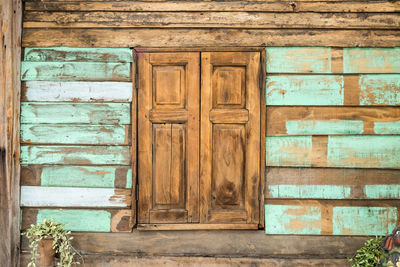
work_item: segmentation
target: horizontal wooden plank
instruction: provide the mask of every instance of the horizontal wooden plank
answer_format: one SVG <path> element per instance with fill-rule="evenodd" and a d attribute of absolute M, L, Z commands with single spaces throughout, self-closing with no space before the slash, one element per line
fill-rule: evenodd
<path fill-rule="evenodd" d="M 190 231 L 195 230 L 225 230 L 229 229 L 240 230 L 258 230 L 258 224 L 242 224 L 238 223 L 228 224 L 211 224 L 213 223 L 207 224 L 182 224 L 172 223 L 170 224 L 138 224 L 137 229 L 143 231 L 154 231 L 167 230 L 165 231 L 174 230 L 186 230 Z"/>
<path fill-rule="evenodd" d="M 343 88 L 344 84 L 342 75 L 300 75 L 280 76 L 276 75 L 274 76 L 267 76 L 266 87 L 266 104 L 271 105 L 343 105 L 344 101 Z"/>
<path fill-rule="evenodd" d="M 265 197 L 269 199 L 276 198 L 289 198 L 334 199 L 400 199 L 398 187 L 400 183 L 400 170 L 382 169 L 349 169 L 327 168 L 286 168 L 270 167 L 266 169 L 266 176 Z"/>
<path fill-rule="evenodd" d="M 69 124 L 73 123 L 86 124 L 130 124 L 130 103 L 51 103 L 25 102 L 21 104 L 21 123 L 23 124 L 27 123 L 34 124 L 42 123 L 59 124 Z"/>
<path fill-rule="evenodd" d="M 20 205 L 23 207 L 129 207 L 131 204 L 131 189 L 97 188 L 59 187 L 31 186 L 21 186 L 21 196 Z"/>
<path fill-rule="evenodd" d="M 267 136 L 304 135 L 343 135 L 366 134 L 400 134 L 400 109 L 396 107 L 311 107 L 297 106 L 293 107 L 283 106 L 268 106 L 267 109 L 266 123 L 267 127 L 266 132 Z"/>
<path fill-rule="evenodd" d="M 21 165 L 21 185 L 40 186 L 73 187 L 89 187 L 112 188 L 132 188 L 132 169 L 128 166 L 74 166 L 34 165 Z"/>
<path fill-rule="evenodd" d="M 24 61 L 45 61 L 68 62 L 78 61 L 79 62 L 133 62 L 132 50 L 128 48 L 99 48 L 95 47 L 89 48 L 63 47 L 50 47 L 46 48 L 40 47 L 26 47 L 24 53 Z"/>
<path fill-rule="evenodd" d="M 23 145 L 21 148 L 21 164 L 50 164 L 73 165 L 95 165 L 99 164 L 108 165 L 130 165 L 130 146 L 42 146 L 36 145 L 32 146 L 28 145 Z"/>
<path fill-rule="evenodd" d="M 62 82 L 40 81 L 28 81 L 22 83 L 21 96 L 21 101 L 38 102 L 44 101 L 53 102 L 132 102 L 132 82 Z"/>
<path fill-rule="evenodd" d="M 46 209 L 26 208 L 22 208 L 22 222 L 21 229 L 23 230 L 28 228 L 32 224 L 40 223 L 45 219 L 51 218 L 66 225 L 63 228 L 69 231 L 90 232 L 130 232 L 129 222 L 131 217 L 131 210 L 125 209 L 120 210 L 116 209 L 91 210 L 89 209 Z"/>
<path fill-rule="evenodd" d="M 130 81 L 130 63 L 112 63 L 90 62 L 37 62 L 23 61 L 21 64 L 21 80 L 26 81 L 83 81 L 87 80 L 100 81 Z"/>
<path fill-rule="evenodd" d="M 212 27 L 223 28 L 244 28 L 248 29 L 263 28 L 284 28 L 288 29 L 297 28 L 301 29 L 308 28 L 356 29 L 398 29 L 400 26 L 400 18 L 397 14 L 383 13 L 365 13 L 361 15 L 356 13 L 318 13 L 314 12 L 302 13 L 236 12 L 181 12 L 177 11 L 173 12 L 110 12 L 100 12 L 96 11 L 90 12 L 52 12 L 31 11 L 24 13 L 23 24 L 23 28 L 142 28 L 150 28 L 154 27 L 171 28 L 208 28 Z"/>
<path fill-rule="evenodd" d="M 290 2 L 266 1 L 233 1 L 225 2 L 185 1 L 184 5 L 179 1 L 135 1 L 134 3 L 126 1 L 118 1 L 118 3 L 111 1 L 76 1 L 67 3 L 62 1 L 26 1 L 25 6 L 25 11 L 253 11 L 284 12 L 378 12 L 400 12 L 400 8 L 394 1 L 385 1 L 373 2 L 367 1 L 357 2 L 353 1 L 350 3 L 343 1 L 296 1 L 296 5 L 291 5 Z"/>
<path fill-rule="evenodd" d="M 96 125 L 56 124 L 21 124 L 20 134 L 21 142 L 27 144 L 83 144 L 104 145 L 108 144 L 117 145 L 130 145 L 131 140 L 130 135 L 131 128 L 130 125 Z"/>
<path fill-rule="evenodd" d="M 393 48 L 343 48 L 343 67 L 344 73 L 400 73 L 400 47 Z"/>
<path fill-rule="evenodd" d="M 400 169 L 400 140 L 399 136 L 380 136 L 365 135 L 361 136 L 287 136 L 283 137 L 275 136 L 266 138 L 266 166 L 297 167 L 331 167 L 354 168 L 383 168 Z"/>
<path fill-rule="evenodd" d="M 359 104 L 362 105 L 389 105 L 396 106 L 400 105 L 400 74 L 379 74 L 377 75 L 360 75 L 359 77 L 358 84 L 360 93 L 359 98 L 360 99 Z"/>
<path fill-rule="evenodd" d="M 78 47 L 158 47 L 162 46 L 167 47 L 240 46 L 324 46 L 347 47 L 389 47 L 400 46 L 400 31 L 394 30 L 353 30 L 283 29 L 268 30 L 260 29 L 146 29 L 45 29 L 25 29 L 22 41 L 22 46 L 25 47 L 73 46 Z"/>

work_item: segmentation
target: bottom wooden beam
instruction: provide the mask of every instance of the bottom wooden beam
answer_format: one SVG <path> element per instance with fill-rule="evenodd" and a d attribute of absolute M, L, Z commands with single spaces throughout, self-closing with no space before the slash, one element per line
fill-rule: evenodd
<path fill-rule="evenodd" d="M 258 228 L 258 224 L 139 224 L 138 226 L 138 230 L 227 230 L 231 229 L 232 230 L 236 229 L 237 230 L 252 230 L 250 229 L 257 230 Z"/>

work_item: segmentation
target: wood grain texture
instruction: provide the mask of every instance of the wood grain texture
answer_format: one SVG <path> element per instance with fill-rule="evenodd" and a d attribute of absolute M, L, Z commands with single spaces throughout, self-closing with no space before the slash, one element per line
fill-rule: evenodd
<path fill-rule="evenodd" d="M 400 74 L 378 74 L 376 75 L 360 75 L 358 80 L 359 94 L 359 103 L 364 106 L 369 105 L 381 105 L 400 106 Z"/>
<path fill-rule="evenodd" d="M 96 165 L 100 164 L 104 165 L 109 164 L 126 165 L 130 165 L 130 150 L 129 146 L 48 146 L 38 145 L 34 146 L 24 145 L 21 148 L 21 164 L 46 164 L 77 165 Z"/>
<path fill-rule="evenodd" d="M 399 46 L 394 48 L 344 48 L 343 53 L 343 67 L 344 73 L 400 73 L 400 50 Z"/>
<path fill-rule="evenodd" d="M 52 123 L 57 124 L 103 124 L 130 124 L 130 103 L 53 103 L 23 102 L 21 105 L 21 123 L 42 124 Z"/>
<path fill-rule="evenodd" d="M 267 127 L 266 132 L 268 136 L 303 135 L 343 135 L 366 134 L 399 134 L 399 128 L 396 126 L 400 119 L 400 109 L 395 107 L 305 107 L 269 106 L 267 109 Z"/>
<path fill-rule="evenodd" d="M 83 81 L 87 80 L 100 81 L 130 81 L 130 63 L 114 63 L 92 62 L 37 62 L 23 61 L 21 64 L 21 80 L 26 81 Z"/>
<path fill-rule="evenodd" d="M 328 30 L 278 29 L 272 30 L 268 29 L 250 29 L 246 30 L 238 29 L 25 29 L 22 41 L 22 47 L 42 46 L 46 47 L 53 46 L 68 46 L 85 47 L 89 46 L 104 47 L 158 47 L 162 44 L 167 47 L 201 47 L 232 46 L 310 46 L 361 47 L 389 47 L 400 46 L 400 31 L 392 30 Z"/>
<path fill-rule="evenodd" d="M 131 190 L 127 189 L 97 188 L 50 187 L 40 186 L 21 186 L 21 201 L 20 205 L 23 207 L 129 207 L 131 203 Z"/>
<path fill-rule="evenodd" d="M 84 187 L 117 188 L 132 188 L 132 169 L 128 166 L 66 166 L 44 165 L 21 165 L 21 185 L 38 186 L 72 187 Z"/>
<path fill-rule="evenodd" d="M 30 102 L 99 102 L 128 102 L 132 101 L 132 83 L 128 82 L 61 82 L 39 81 L 28 81 L 22 83 L 21 101 Z"/>

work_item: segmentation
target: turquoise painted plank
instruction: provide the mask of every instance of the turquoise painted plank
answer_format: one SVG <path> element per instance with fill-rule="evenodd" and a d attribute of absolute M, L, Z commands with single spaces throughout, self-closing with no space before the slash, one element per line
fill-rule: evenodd
<path fill-rule="evenodd" d="M 369 105 L 392 105 L 390 106 L 400 105 L 400 74 L 378 74 L 376 75 L 360 75 L 359 81 L 360 95 L 360 105 L 368 106 Z"/>
<path fill-rule="evenodd" d="M 374 132 L 377 134 L 400 134 L 400 119 L 399 121 L 387 122 L 375 122 L 374 125 Z"/>
<path fill-rule="evenodd" d="M 23 145 L 21 148 L 21 164 L 52 164 L 91 165 L 102 164 L 113 165 L 111 164 L 120 165 L 130 165 L 130 146 L 44 146 L 40 145 L 32 146 Z"/>
<path fill-rule="evenodd" d="M 292 75 L 288 76 L 267 76 L 266 95 L 266 105 L 295 105 L 306 106 L 310 105 L 314 106 L 331 105 L 343 105 L 344 101 L 343 88 L 344 84 L 343 80 L 343 76 L 337 75 Z"/>
<path fill-rule="evenodd" d="M 320 207 L 314 206 L 300 206 L 278 205 L 265 205 L 265 230 L 267 234 L 297 234 L 316 235 L 321 234 L 321 211 Z"/>
<path fill-rule="evenodd" d="M 328 153 L 327 158 L 329 167 L 339 167 L 362 168 L 387 168 L 400 169 L 400 136 L 392 136 L 388 135 L 384 136 L 378 136 L 367 135 L 363 136 L 328 136 Z"/>
<path fill-rule="evenodd" d="M 35 62 L 23 61 L 21 64 L 21 79 L 24 81 L 83 81 L 87 80 L 94 81 L 130 81 L 130 63 L 111 63 L 89 62 Z"/>
<path fill-rule="evenodd" d="M 267 67 L 267 73 L 331 73 L 331 48 L 327 47 L 266 47 Z"/>
<path fill-rule="evenodd" d="M 344 73 L 400 73 L 400 46 L 395 48 L 343 48 L 343 69 Z"/>
<path fill-rule="evenodd" d="M 128 138 L 126 135 L 125 126 L 117 125 L 66 125 L 44 124 L 21 124 L 21 142 L 36 143 L 59 144 L 127 144 Z"/>
<path fill-rule="evenodd" d="M 89 61 L 96 62 L 133 62 L 132 50 L 128 48 L 99 48 L 95 47 L 91 48 L 75 47 L 25 47 L 24 61 L 52 61 L 63 62 L 74 61 L 85 62 Z"/>
<path fill-rule="evenodd" d="M 115 188 L 115 179 L 120 179 L 119 169 L 118 167 L 102 166 L 46 166 L 42 168 L 41 177 L 41 186 L 62 187 L 88 187 L 111 188 Z M 132 172 L 130 168 L 126 173 L 126 188 L 132 188 Z"/>
<path fill-rule="evenodd" d="M 287 134 L 292 135 L 319 135 L 342 134 L 363 134 L 364 128 L 363 121 L 353 120 L 347 120 L 325 121 L 304 120 L 302 121 L 287 121 L 286 124 Z"/>
<path fill-rule="evenodd" d="M 389 185 L 365 185 L 364 190 L 364 192 L 367 198 L 376 199 L 400 199 L 400 185 L 396 184 L 391 184 Z"/>
<path fill-rule="evenodd" d="M 50 209 L 42 209 L 39 210 L 36 218 L 36 222 L 39 223 L 46 219 L 52 218 L 53 220 L 58 221 L 66 225 L 63 228 L 69 231 L 94 232 L 110 232 L 111 218 L 111 213 L 107 211 L 101 210 L 86 210 L 82 209 L 76 210 Z"/>
<path fill-rule="evenodd" d="M 24 124 L 50 123 L 57 124 L 57 123 L 64 124 L 72 123 L 107 124 L 130 124 L 130 103 L 56 103 L 48 102 L 44 103 L 30 102 L 25 102 L 21 104 L 21 123 Z"/>
<path fill-rule="evenodd" d="M 397 209 L 394 207 L 333 207 L 333 235 L 385 235 L 392 232 L 392 230 L 396 227 L 397 217 Z"/>
<path fill-rule="evenodd" d="M 306 167 L 311 167 L 312 140 L 312 136 L 287 136 L 283 137 L 266 137 L 266 166 L 283 166 Z"/>
<path fill-rule="evenodd" d="M 351 186 L 333 185 L 283 185 L 268 185 L 268 189 L 273 198 L 284 198 L 319 199 L 344 199 L 349 198 L 351 190 Z"/>

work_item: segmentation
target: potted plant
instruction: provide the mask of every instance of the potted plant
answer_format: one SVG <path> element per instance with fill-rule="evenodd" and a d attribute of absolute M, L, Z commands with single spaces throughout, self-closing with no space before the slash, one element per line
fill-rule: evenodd
<path fill-rule="evenodd" d="M 46 219 L 42 222 L 35 225 L 32 224 L 22 235 L 25 235 L 29 241 L 29 246 L 31 249 L 31 260 L 27 267 L 36 266 L 35 262 L 38 257 L 38 247 L 40 250 L 40 262 L 41 266 L 54 266 L 54 256 L 57 254 L 59 258 L 58 266 L 65 266 L 69 267 L 73 264 L 80 264 L 80 262 L 73 259 L 78 255 L 82 260 L 82 258 L 78 251 L 72 247 L 71 242 L 73 238 L 70 231 L 63 230 L 63 224 L 54 221 L 51 219 Z"/>

